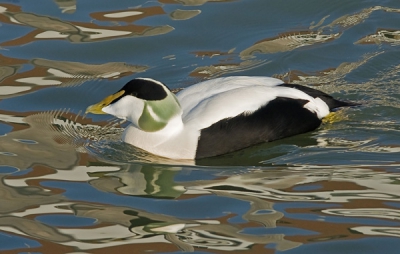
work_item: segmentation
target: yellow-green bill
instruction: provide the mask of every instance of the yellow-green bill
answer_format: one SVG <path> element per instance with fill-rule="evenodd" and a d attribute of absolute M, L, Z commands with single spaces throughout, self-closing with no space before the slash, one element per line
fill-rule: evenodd
<path fill-rule="evenodd" d="M 126 92 L 123 90 L 120 91 L 107 97 L 98 103 L 92 105 L 88 107 L 87 108 L 85 113 L 102 114 L 107 114 L 101 110 L 107 106 L 114 100 L 118 98 L 124 94 Z"/>

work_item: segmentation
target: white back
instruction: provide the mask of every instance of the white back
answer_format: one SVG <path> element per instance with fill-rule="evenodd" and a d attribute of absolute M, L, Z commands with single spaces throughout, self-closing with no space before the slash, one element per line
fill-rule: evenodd
<path fill-rule="evenodd" d="M 184 90 L 177 94 L 177 96 L 181 104 L 183 111 L 182 117 L 185 128 L 200 130 L 209 126 L 225 118 L 236 116 L 245 112 L 253 112 L 277 97 L 283 97 L 295 99 L 301 99 L 311 101 L 303 106 L 312 112 L 316 113 L 320 119 L 330 113 L 327 105 L 319 98 L 315 99 L 301 91 L 293 88 L 283 87 L 276 87 L 284 82 L 276 78 L 261 77 L 234 77 L 220 78 L 199 83 Z"/>
<path fill-rule="evenodd" d="M 275 86 L 283 83 L 284 82 L 276 78 L 266 77 L 260 77 L 238 76 L 232 76 L 230 77 L 218 78 L 201 82 L 184 89 L 177 94 L 178 99 L 182 107 L 183 111 L 183 118 L 185 118 L 188 113 L 202 101 L 211 97 L 215 95 L 227 92 L 234 89 L 253 86 L 257 85 L 266 86 Z"/>

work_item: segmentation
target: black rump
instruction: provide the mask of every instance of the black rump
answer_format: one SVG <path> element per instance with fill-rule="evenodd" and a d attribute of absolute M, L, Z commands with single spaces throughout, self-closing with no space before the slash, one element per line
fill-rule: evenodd
<path fill-rule="evenodd" d="M 355 106 L 360 105 L 355 103 L 342 101 L 335 99 L 332 96 L 325 93 L 321 91 L 308 87 L 300 85 L 294 84 L 282 84 L 278 86 L 280 86 L 292 88 L 294 88 L 303 92 L 314 98 L 319 98 L 323 100 L 328 106 L 330 110 L 341 107 Z"/>

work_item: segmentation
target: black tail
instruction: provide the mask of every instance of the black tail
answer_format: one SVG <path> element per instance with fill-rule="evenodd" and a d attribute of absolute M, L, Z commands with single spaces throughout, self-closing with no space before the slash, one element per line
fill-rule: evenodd
<path fill-rule="evenodd" d="M 328 98 L 322 98 L 320 97 L 329 107 L 331 111 L 337 108 L 344 107 L 348 107 L 359 106 L 362 104 L 352 102 L 344 101 L 337 100 L 332 97 Z"/>
<path fill-rule="evenodd" d="M 341 101 L 333 98 L 332 96 L 325 93 L 321 91 L 308 87 L 300 85 L 294 84 L 282 84 L 278 86 L 281 86 L 293 88 L 294 88 L 303 92 L 314 98 L 319 98 L 323 100 L 328 106 L 331 111 L 337 108 L 344 107 L 358 106 L 361 104 L 351 102 Z"/>

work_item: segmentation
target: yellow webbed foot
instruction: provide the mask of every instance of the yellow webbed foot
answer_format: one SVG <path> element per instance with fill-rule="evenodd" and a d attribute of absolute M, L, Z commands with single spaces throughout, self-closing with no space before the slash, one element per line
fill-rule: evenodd
<path fill-rule="evenodd" d="M 341 111 L 333 112 L 329 113 L 327 116 L 322 119 L 322 123 L 325 124 L 332 124 L 332 123 L 348 119 L 348 118 L 343 111 L 339 110 Z"/>

